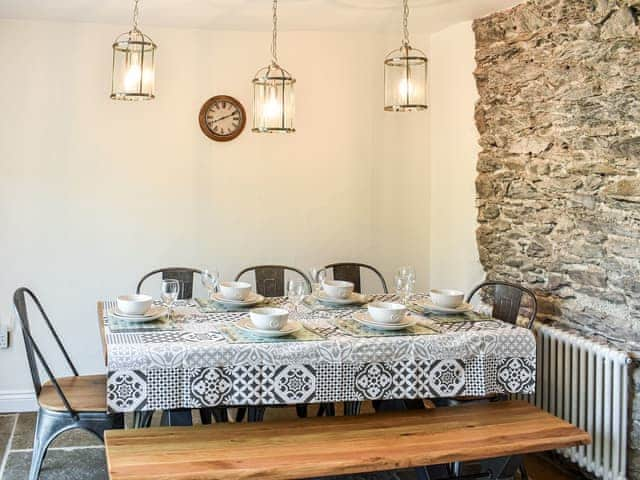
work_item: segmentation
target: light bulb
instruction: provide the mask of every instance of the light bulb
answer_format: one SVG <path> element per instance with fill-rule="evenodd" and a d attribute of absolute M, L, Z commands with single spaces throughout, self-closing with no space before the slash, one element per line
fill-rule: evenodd
<path fill-rule="evenodd" d="M 125 75 L 124 82 L 124 86 L 126 91 L 137 91 L 140 83 L 141 75 L 141 71 L 140 67 L 137 63 L 130 65 Z"/>
<path fill-rule="evenodd" d="M 282 111 L 282 107 L 276 96 L 275 90 L 272 89 L 269 96 L 268 100 L 264 104 L 263 108 L 263 112 L 264 116 L 268 119 L 274 119 L 280 117 Z"/>
<path fill-rule="evenodd" d="M 405 77 L 400 80 L 398 87 L 399 94 L 401 99 L 411 98 L 413 95 L 415 90 L 412 82 L 407 78 Z"/>

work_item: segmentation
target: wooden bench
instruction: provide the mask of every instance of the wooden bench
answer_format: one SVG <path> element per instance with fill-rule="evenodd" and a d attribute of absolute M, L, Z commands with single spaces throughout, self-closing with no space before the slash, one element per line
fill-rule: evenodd
<path fill-rule="evenodd" d="M 320 417 L 287 421 L 183 427 L 171 427 L 130 430 L 111 430 L 106 433 L 106 453 L 109 473 L 111 480 L 151 479 L 155 480 L 174 479 L 295 479 L 386 470 L 517 455 L 579 445 L 589 444 L 590 439 L 587 433 L 564 421 L 521 401 L 507 401 L 414 411 L 391 412 L 351 417 Z"/>

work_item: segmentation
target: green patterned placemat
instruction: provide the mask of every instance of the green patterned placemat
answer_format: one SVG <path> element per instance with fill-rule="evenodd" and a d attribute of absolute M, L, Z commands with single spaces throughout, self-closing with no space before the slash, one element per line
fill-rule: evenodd
<path fill-rule="evenodd" d="M 218 331 L 224 335 L 230 343 L 282 343 L 289 342 L 312 341 L 317 341 L 326 340 L 323 336 L 311 331 L 304 327 L 298 331 L 286 336 L 271 338 L 267 338 L 255 336 L 238 328 L 232 323 L 217 324 Z"/>
<path fill-rule="evenodd" d="M 250 307 L 234 306 L 221 304 L 212 300 L 203 299 L 199 298 L 194 298 L 195 302 L 199 305 L 200 311 L 203 313 L 213 313 L 236 312 L 248 312 L 250 309 L 265 306 L 269 306 L 270 302 L 266 300 L 259 304 L 253 305 Z"/>
<path fill-rule="evenodd" d="M 419 304 L 412 304 L 407 308 L 412 312 L 437 323 L 451 323 L 472 322 L 494 320 L 491 316 L 472 311 L 456 314 L 442 314 L 426 311 Z"/>
<path fill-rule="evenodd" d="M 382 337 L 397 336 L 420 335 L 431 335 L 441 333 L 433 328 L 417 324 L 414 325 L 401 330 L 389 331 L 379 330 L 367 327 L 352 319 L 348 318 L 338 318 L 330 320 L 330 322 L 343 332 L 349 335 L 360 337 Z"/>
<path fill-rule="evenodd" d="M 107 317 L 106 320 L 110 333 L 122 333 L 145 332 L 175 330 L 179 329 L 173 320 L 168 320 L 166 316 L 160 319 L 148 322 L 140 323 L 142 322 L 129 322 L 112 317 Z"/>

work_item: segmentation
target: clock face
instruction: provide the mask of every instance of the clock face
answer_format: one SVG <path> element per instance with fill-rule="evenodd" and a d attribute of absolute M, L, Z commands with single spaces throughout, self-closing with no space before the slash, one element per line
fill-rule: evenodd
<path fill-rule="evenodd" d="M 229 96 L 221 95 L 210 98 L 202 107 L 200 111 L 199 121 L 202 131 L 210 138 L 217 141 L 228 141 L 233 139 L 239 135 L 244 128 L 246 121 L 246 116 L 245 111 L 241 103 L 234 98 Z"/>

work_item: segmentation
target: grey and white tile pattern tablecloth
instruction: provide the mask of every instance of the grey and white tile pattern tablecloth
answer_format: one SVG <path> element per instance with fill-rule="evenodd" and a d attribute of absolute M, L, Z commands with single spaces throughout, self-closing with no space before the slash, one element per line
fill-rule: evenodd
<path fill-rule="evenodd" d="M 105 334 L 108 364 L 107 401 L 109 409 L 117 412 L 227 405 L 265 405 L 349 401 L 376 399 L 449 397 L 462 395 L 477 396 L 498 393 L 534 393 L 536 344 L 532 333 L 525 329 L 473 313 L 451 321 L 443 317 L 419 317 L 420 321 L 439 330 L 439 334 L 383 337 L 356 337 L 345 334 L 331 323 L 331 318 L 351 316 L 355 310 L 312 311 L 302 306 L 300 318 L 306 327 L 324 336 L 325 340 L 275 343 L 231 343 L 217 328 L 244 316 L 245 312 L 203 313 L 192 300 L 178 304 L 176 321 L 159 327 L 121 328 L 105 319 Z M 283 299 L 274 299 L 276 303 L 289 307 Z"/>

